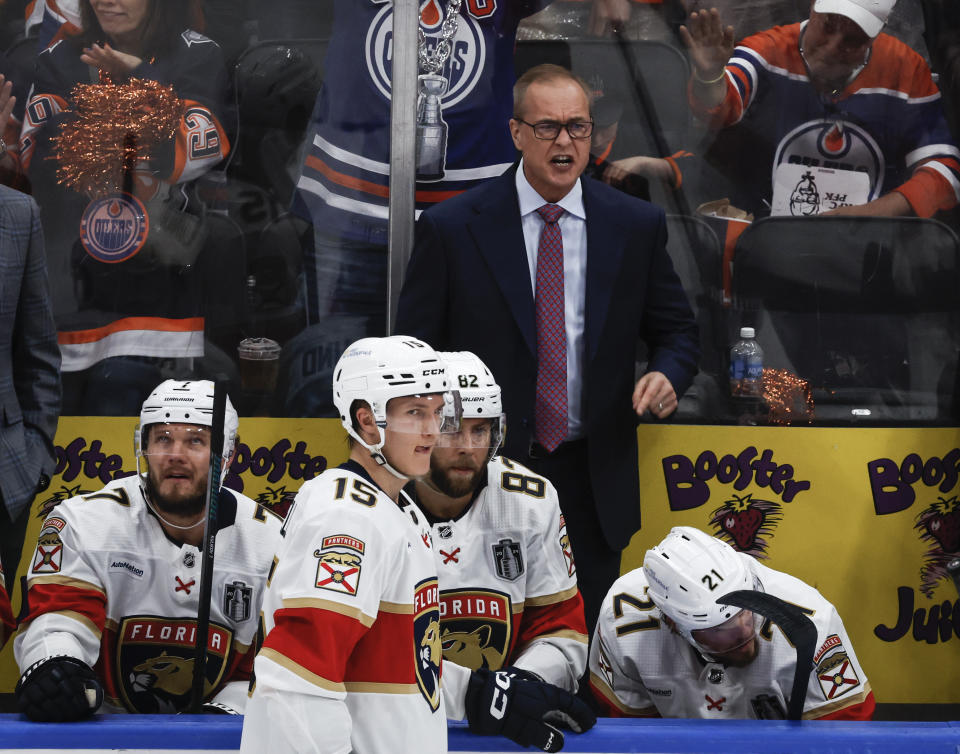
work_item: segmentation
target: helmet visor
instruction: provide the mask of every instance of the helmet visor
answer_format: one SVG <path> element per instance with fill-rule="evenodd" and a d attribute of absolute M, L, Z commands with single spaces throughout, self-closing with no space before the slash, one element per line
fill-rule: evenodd
<path fill-rule="evenodd" d="M 502 414 L 494 418 L 471 418 L 465 417 L 457 431 L 443 434 L 438 438 L 437 447 L 442 448 L 469 450 L 486 449 L 488 457 L 493 455 L 502 442 L 504 429 L 504 415 Z"/>
<path fill-rule="evenodd" d="M 211 444 L 211 432 L 209 427 L 199 425 L 176 423 L 153 423 L 144 428 L 142 439 L 142 455 L 146 458 L 166 456 L 181 456 L 194 462 L 208 463 Z"/>
<path fill-rule="evenodd" d="M 757 638 L 760 626 L 753 611 L 743 609 L 723 623 L 713 627 L 693 630 L 691 635 L 698 648 L 711 655 L 721 655 L 739 650 Z"/>
<path fill-rule="evenodd" d="M 392 432 L 423 435 L 436 435 L 459 432 L 461 413 L 460 397 L 458 391 L 445 391 L 436 393 L 420 394 L 391 398 L 387 404 L 384 428 Z"/>

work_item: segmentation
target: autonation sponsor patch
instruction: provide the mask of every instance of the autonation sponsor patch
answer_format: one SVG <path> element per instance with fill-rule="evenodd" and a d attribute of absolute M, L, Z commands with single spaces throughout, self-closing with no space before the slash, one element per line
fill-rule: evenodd
<path fill-rule="evenodd" d="M 139 579 L 143 578 L 145 569 L 127 560 L 121 559 L 111 560 L 109 570 L 112 572 L 122 572 Z"/>

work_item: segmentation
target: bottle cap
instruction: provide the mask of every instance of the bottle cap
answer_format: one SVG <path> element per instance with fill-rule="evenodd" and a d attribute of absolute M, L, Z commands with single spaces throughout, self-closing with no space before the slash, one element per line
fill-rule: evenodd
<path fill-rule="evenodd" d="M 740 331 L 740 338 L 755 338 L 755 329 L 752 327 L 742 327 Z"/>

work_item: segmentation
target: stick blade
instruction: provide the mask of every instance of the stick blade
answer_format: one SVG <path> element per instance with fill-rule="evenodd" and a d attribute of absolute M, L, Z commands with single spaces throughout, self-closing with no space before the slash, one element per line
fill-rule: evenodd
<path fill-rule="evenodd" d="M 815 625 L 801 609 L 773 595 L 753 590 L 738 590 L 722 596 L 716 600 L 717 604 L 730 605 L 750 610 L 776 623 L 796 650 L 797 660 L 792 689 L 787 712 L 788 719 L 801 720 L 806 695 L 809 677 L 813 667 L 813 659 L 818 633 Z"/>

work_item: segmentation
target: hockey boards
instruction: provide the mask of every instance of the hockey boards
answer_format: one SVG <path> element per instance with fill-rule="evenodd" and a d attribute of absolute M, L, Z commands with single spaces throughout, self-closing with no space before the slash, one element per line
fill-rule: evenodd
<path fill-rule="evenodd" d="M 816 648 L 817 630 L 812 621 L 798 607 L 767 593 L 751 590 L 738 590 L 718 598 L 716 603 L 736 606 L 747 609 L 768 619 L 777 625 L 796 650 L 797 660 L 787 714 L 787 720 L 801 720 L 810 675 L 813 667 L 813 656 Z"/>

